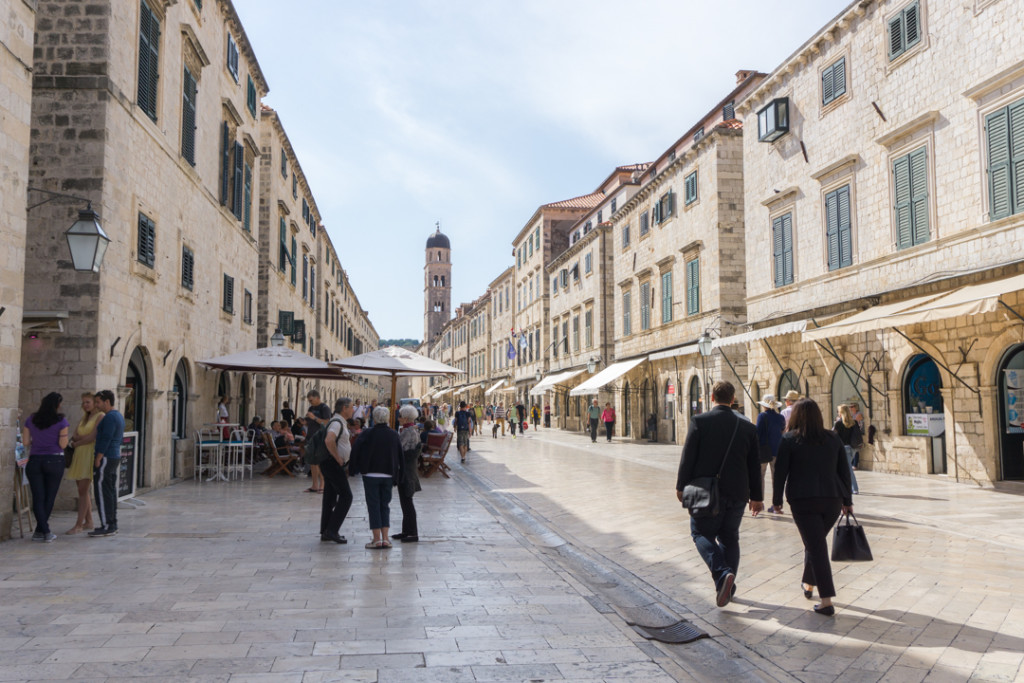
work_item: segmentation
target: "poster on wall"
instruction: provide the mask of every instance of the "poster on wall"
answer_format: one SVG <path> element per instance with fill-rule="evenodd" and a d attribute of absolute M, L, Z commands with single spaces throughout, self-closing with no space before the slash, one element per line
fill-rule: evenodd
<path fill-rule="evenodd" d="M 135 478 L 138 436 L 138 432 L 125 432 L 122 440 L 117 487 L 117 497 L 118 501 L 133 497 L 135 492 Z"/>
<path fill-rule="evenodd" d="M 1005 369 L 1004 398 L 1006 409 L 1006 433 L 1024 433 L 1024 370 L 1014 369 Z"/>

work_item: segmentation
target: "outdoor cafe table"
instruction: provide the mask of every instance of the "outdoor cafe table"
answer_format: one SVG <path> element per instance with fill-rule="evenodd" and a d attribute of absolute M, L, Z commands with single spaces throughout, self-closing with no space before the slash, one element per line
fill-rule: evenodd
<path fill-rule="evenodd" d="M 214 446 L 216 451 L 217 464 L 215 472 L 212 476 L 206 479 L 207 482 L 216 480 L 225 481 L 229 481 L 226 475 L 224 474 L 223 461 L 227 448 L 233 445 L 239 445 L 244 443 L 244 439 L 242 442 L 232 442 L 230 439 L 226 441 L 222 439 L 214 440 L 205 440 L 200 443 L 204 446 Z M 241 423 L 204 423 L 201 427 L 220 429 L 226 428 L 230 430 L 229 432 L 242 428 Z"/>

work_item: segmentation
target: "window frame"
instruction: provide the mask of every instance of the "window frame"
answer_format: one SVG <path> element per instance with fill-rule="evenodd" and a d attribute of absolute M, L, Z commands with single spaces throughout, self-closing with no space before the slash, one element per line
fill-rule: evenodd
<path fill-rule="evenodd" d="M 700 259 L 699 256 L 685 262 L 686 280 L 686 303 L 688 316 L 700 314 L 701 309 L 700 302 Z"/>
<path fill-rule="evenodd" d="M 239 51 L 237 43 L 230 31 L 227 31 L 226 63 L 226 67 L 229 73 L 233 78 L 236 84 L 239 83 Z"/>
<path fill-rule="evenodd" d="M 158 122 L 159 98 L 159 64 L 161 27 L 164 17 L 145 0 L 139 0 L 140 14 L 138 26 L 139 34 L 137 62 L 137 82 L 136 105 L 153 121 Z M 145 22 L 148 11 L 149 29 L 147 33 Z"/>
<path fill-rule="evenodd" d="M 924 244 L 932 240 L 932 222 L 931 210 L 933 194 L 931 184 L 933 179 L 931 169 L 932 159 L 928 142 L 917 141 L 889 157 L 889 168 L 892 191 L 891 199 L 894 243 L 897 250 L 901 250 Z M 900 185 L 897 167 L 901 162 L 906 162 L 909 187 L 909 195 L 905 203 L 900 201 Z M 909 212 L 909 241 L 904 242 L 900 233 L 900 206 L 904 204 Z M 924 172 L 923 197 L 915 194 L 915 181 L 917 172 Z M 920 215 L 920 201 L 923 201 L 924 234 L 922 240 L 918 228 L 917 219 Z M 919 158 L 923 157 L 923 168 L 914 169 L 915 154 Z"/>
<path fill-rule="evenodd" d="M 141 211 L 138 213 L 137 226 L 137 233 L 136 252 L 137 262 L 151 269 L 155 269 L 155 221 L 150 217 Z"/>
<path fill-rule="evenodd" d="M 769 217 L 770 239 L 772 246 L 772 280 L 774 288 L 784 287 L 795 283 L 795 272 L 796 268 L 794 230 L 794 207 L 788 206 L 774 213 Z M 790 257 L 789 274 L 789 280 L 786 279 L 785 248 L 785 220 L 788 216 L 789 220 L 790 245 L 788 251 Z M 783 229 L 783 235 L 781 239 L 782 247 L 780 252 L 776 251 L 776 229 Z"/>
<path fill-rule="evenodd" d="M 224 273 L 222 283 L 222 311 L 233 316 L 234 312 L 233 303 L 234 305 L 234 278 Z"/>
<path fill-rule="evenodd" d="M 834 272 L 854 265 L 853 255 L 855 251 L 854 228 L 854 203 L 853 182 L 852 178 L 846 177 L 829 187 L 822 190 L 822 224 L 825 229 L 824 240 L 827 272 Z M 848 253 L 844 253 L 843 244 L 843 228 L 842 201 L 843 194 L 845 194 L 847 203 L 846 228 L 849 238 Z M 833 243 L 831 235 L 831 212 L 828 204 L 833 196 L 835 200 L 836 221 L 835 230 L 835 259 L 833 259 Z"/>
<path fill-rule="evenodd" d="M 846 99 L 849 92 L 849 72 L 847 68 L 848 59 L 845 52 L 819 71 L 819 102 L 823 112 L 828 110 Z M 836 81 L 836 70 L 841 65 L 842 80 L 841 91 L 837 92 Z"/>
<path fill-rule="evenodd" d="M 181 278 L 181 286 L 188 291 L 194 291 L 195 252 L 187 245 L 182 245 Z"/>
<path fill-rule="evenodd" d="M 924 44 L 926 35 L 921 0 L 913 0 L 890 14 L 885 19 L 885 31 L 887 64 L 891 65 L 899 61 L 904 57 L 917 51 L 914 49 Z M 916 25 L 916 37 L 911 41 L 907 39 L 907 19 L 908 13 L 915 17 Z M 892 35 L 894 24 L 898 24 L 900 31 L 900 47 L 894 51 Z"/>
<path fill-rule="evenodd" d="M 698 200 L 698 173 L 697 169 L 695 169 L 685 177 L 684 182 L 685 202 L 685 206 L 689 206 Z"/>
<path fill-rule="evenodd" d="M 661 288 L 662 292 L 661 301 L 661 321 L 663 325 L 673 321 L 673 281 L 672 270 L 670 269 L 661 273 Z"/>

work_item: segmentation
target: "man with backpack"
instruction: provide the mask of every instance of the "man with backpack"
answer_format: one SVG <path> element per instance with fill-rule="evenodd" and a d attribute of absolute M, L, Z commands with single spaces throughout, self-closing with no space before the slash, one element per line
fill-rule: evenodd
<path fill-rule="evenodd" d="M 457 447 L 461 458 L 461 462 L 465 462 L 466 454 L 469 449 L 469 439 L 471 427 L 472 417 L 466 409 L 467 405 L 465 401 L 459 403 L 459 409 L 454 416 L 454 422 L 457 438 Z"/>
<path fill-rule="evenodd" d="M 320 525 L 321 542 L 347 543 L 347 539 L 339 534 L 340 528 L 354 500 L 345 468 L 351 455 L 351 441 L 347 423 L 355 413 L 351 398 L 340 398 L 335 403 L 334 412 L 323 429 L 319 430 L 309 438 L 306 447 L 307 459 L 317 461 L 324 480 L 324 489 Z"/>

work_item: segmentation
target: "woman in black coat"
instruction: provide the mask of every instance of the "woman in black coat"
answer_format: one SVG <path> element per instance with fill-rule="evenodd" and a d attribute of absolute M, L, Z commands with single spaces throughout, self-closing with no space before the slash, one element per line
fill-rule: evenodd
<path fill-rule="evenodd" d="M 830 566 L 827 536 L 841 514 L 852 512 L 850 470 L 843 445 L 835 435 L 825 429 L 821 412 L 817 404 L 811 399 L 802 399 L 795 404 L 788 422 L 788 432 L 784 435 L 778 450 L 775 470 L 773 504 L 777 512 L 782 512 L 783 491 L 792 508 L 794 520 L 805 546 L 805 560 L 801 587 L 806 598 L 812 598 L 814 586 L 818 588 L 821 603 L 813 608 L 815 612 L 827 616 L 835 614 L 832 598 L 836 595 Z"/>

